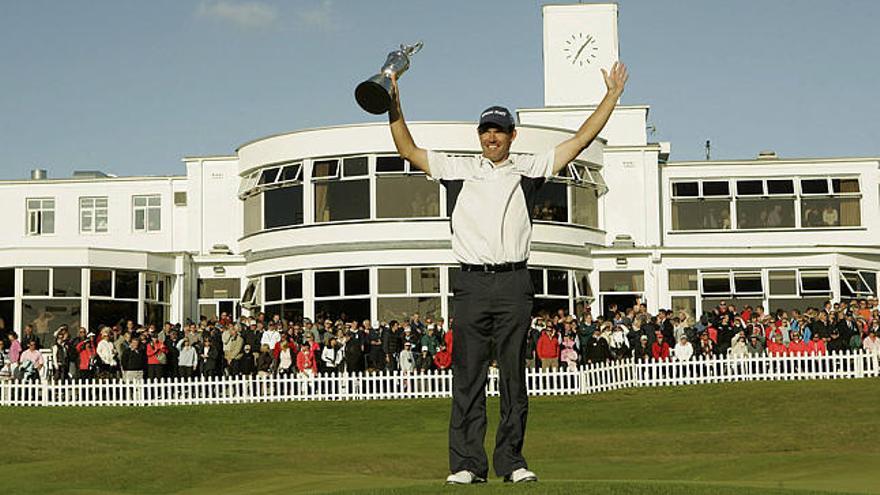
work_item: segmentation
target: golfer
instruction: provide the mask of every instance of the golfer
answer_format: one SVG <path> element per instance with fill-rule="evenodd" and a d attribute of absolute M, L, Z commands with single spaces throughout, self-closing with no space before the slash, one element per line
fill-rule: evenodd
<path fill-rule="evenodd" d="M 391 133 L 399 155 L 443 184 L 455 199 L 451 218 L 453 254 L 461 264 L 461 272 L 454 283 L 455 337 L 453 349 L 453 400 L 449 430 L 450 484 L 484 483 L 488 475 L 488 462 L 484 444 L 487 423 L 485 389 L 491 343 L 495 344 L 500 375 L 501 417 L 497 432 L 493 463 L 495 474 L 510 482 L 537 481 L 537 476 L 530 471 L 522 454 L 528 410 L 525 376 L 525 348 L 533 302 L 534 290 L 527 267 L 532 229 L 530 215 L 536 192 L 546 179 L 559 172 L 593 141 L 605 125 L 622 93 L 628 76 L 624 65 L 616 62 L 609 72 L 602 70 L 607 92 L 600 104 L 573 136 L 546 152 L 535 156 L 510 155 L 510 148 L 517 135 L 513 116 L 505 107 L 493 106 L 481 113 L 477 130 L 482 150 L 480 157 L 461 157 L 419 148 L 412 138 L 401 111 L 397 81 L 393 80 L 394 98 L 389 114 Z"/>

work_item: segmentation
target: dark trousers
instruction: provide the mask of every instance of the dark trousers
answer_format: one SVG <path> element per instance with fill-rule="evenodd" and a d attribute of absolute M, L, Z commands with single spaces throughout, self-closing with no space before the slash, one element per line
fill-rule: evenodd
<path fill-rule="evenodd" d="M 501 418 L 497 431 L 493 462 L 494 470 L 498 476 L 505 476 L 520 468 L 528 468 L 522 453 L 528 410 L 525 376 L 526 339 L 533 303 L 534 292 L 528 270 L 520 270 L 498 273 L 462 272 L 458 275 L 454 289 L 453 392 L 453 401 L 449 432 L 449 452 L 451 472 L 468 470 L 483 478 L 488 476 L 488 463 L 484 445 L 487 424 L 485 391 L 489 359 L 494 356 L 498 363 Z M 489 356 L 493 342 L 497 355 Z"/>
<path fill-rule="evenodd" d="M 149 364 L 147 371 L 147 378 L 152 379 L 157 379 L 163 377 L 163 365 L 159 364 Z"/>

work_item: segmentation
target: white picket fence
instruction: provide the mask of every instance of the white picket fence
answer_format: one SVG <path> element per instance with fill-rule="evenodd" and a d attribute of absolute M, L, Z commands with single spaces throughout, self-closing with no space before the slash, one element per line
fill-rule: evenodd
<path fill-rule="evenodd" d="M 0 406 L 151 406 L 248 403 L 314 400 L 366 400 L 452 397 L 452 372 L 445 371 L 420 374 L 388 373 L 331 374 L 312 376 L 223 377 L 171 378 L 130 382 L 119 380 L 75 380 L 53 383 L 0 382 Z M 756 356 L 740 358 L 699 359 L 683 362 L 668 360 L 654 361 L 624 360 L 584 366 L 575 370 L 527 370 L 527 390 L 533 396 L 590 394 L 622 388 L 668 386 L 759 380 L 802 380 L 880 377 L 880 362 L 877 355 L 857 351 L 826 355 Z M 498 396 L 498 371 L 490 370 L 486 386 L 487 396 Z"/>

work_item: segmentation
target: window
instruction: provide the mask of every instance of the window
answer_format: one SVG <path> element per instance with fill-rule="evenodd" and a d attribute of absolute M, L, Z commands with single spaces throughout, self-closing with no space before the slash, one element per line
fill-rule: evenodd
<path fill-rule="evenodd" d="M 717 230 L 728 230 L 732 228 L 731 221 L 730 205 L 731 203 L 729 181 L 709 181 L 697 182 L 672 182 L 672 202 L 671 206 L 672 218 L 672 231 Z"/>
<path fill-rule="evenodd" d="M 302 301 L 303 296 L 302 285 L 302 273 L 288 273 L 264 277 L 264 284 L 265 302 L 268 304 L 273 304 L 296 301 Z"/>
<path fill-rule="evenodd" d="M 264 228 L 267 229 L 303 224 L 303 185 L 292 186 L 267 190 L 263 193 L 264 207 Z"/>
<path fill-rule="evenodd" d="M 669 277 L 669 291 L 694 291 L 698 289 L 698 281 L 697 270 L 677 269 L 670 269 L 668 273 Z"/>
<path fill-rule="evenodd" d="M 547 269 L 547 295 L 569 296 L 569 290 L 568 283 L 569 285 L 568 271 L 566 270 L 557 270 Z"/>
<path fill-rule="evenodd" d="M 0 298 L 11 298 L 15 296 L 15 269 L 11 268 L 7 269 L 0 269 Z M 7 320 L 5 323 L 9 325 L 12 320 Z"/>
<path fill-rule="evenodd" d="M 546 182 L 537 190 L 534 204 L 532 212 L 532 218 L 536 220 L 558 222 L 568 222 L 568 215 L 567 184 L 560 182 Z"/>
<path fill-rule="evenodd" d="M 120 299 L 138 299 L 138 294 L 139 274 L 137 271 L 123 270 L 115 270 L 115 292 L 114 297 Z"/>
<path fill-rule="evenodd" d="M 111 270 L 100 270 L 92 269 L 90 272 L 90 296 L 108 297 L 112 297 L 113 276 Z"/>
<path fill-rule="evenodd" d="M 393 268 L 378 268 L 379 291 L 377 304 L 378 318 L 385 321 L 405 319 L 417 313 L 421 316 L 435 318 L 441 316 L 440 277 L 440 267 L 395 267 Z"/>
<path fill-rule="evenodd" d="M 380 268 L 378 271 L 378 290 L 379 294 L 405 294 L 408 292 L 407 281 L 408 268 Z"/>
<path fill-rule="evenodd" d="M 732 272 L 726 271 L 722 272 L 717 271 L 713 272 L 700 272 L 701 288 L 701 293 L 706 296 L 716 296 L 716 297 L 733 295 L 736 296 L 762 296 L 764 292 L 763 288 L 762 275 L 760 271 L 736 271 Z"/>
<path fill-rule="evenodd" d="M 608 271 L 604 272 L 600 272 L 600 292 L 640 292 L 644 291 L 644 273 L 640 271 Z"/>
<path fill-rule="evenodd" d="M 180 207 L 187 206 L 187 191 L 175 191 L 173 196 L 174 200 L 174 205 Z"/>
<path fill-rule="evenodd" d="M 217 278 L 215 279 L 199 279 L 197 290 L 197 297 L 201 299 L 240 299 L 240 280 L 237 278 Z"/>
<path fill-rule="evenodd" d="M 366 157 L 351 157 L 343 159 L 318 160 L 313 163 L 314 199 L 315 223 L 351 220 L 364 219 L 370 218 L 370 187 L 366 168 L 363 164 Z"/>
<path fill-rule="evenodd" d="M 847 298 L 869 297 L 873 295 L 873 291 L 871 286 L 868 281 L 864 278 L 861 272 L 853 270 L 842 270 L 840 272 L 840 286 L 841 296 Z"/>
<path fill-rule="evenodd" d="M 361 320 L 370 318 L 369 279 L 369 269 L 346 269 L 344 270 L 320 271 L 314 272 L 315 317 L 326 316 L 334 319 L 340 318 Z"/>
<path fill-rule="evenodd" d="M 770 180 L 756 179 L 736 180 L 736 229 L 761 229 L 794 228 L 796 215 L 795 198 L 792 179 L 774 179 Z"/>
<path fill-rule="evenodd" d="M 55 202 L 54 198 L 30 198 L 26 200 L 27 210 L 27 221 L 28 235 L 34 235 L 54 234 L 55 218 Z"/>
<path fill-rule="evenodd" d="M 246 236 L 260 231 L 262 223 L 262 211 L 263 201 L 260 195 L 249 196 L 243 200 L 243 223 L 244 221 L 243 231 Z"/>
<path fill-rule="evenodd" d="M 716 180 L 690 181 L 677 181 L 672 183 L 671 217 L 672 231 L 727 230 L 733 228 L 740 230 L 792 229 L 799 227 L 849 227 L 861 225 L 860 186 L 857 178 L 772 178 L 743 178 L 732 181 L 736 195 L 731 199 L 731 182 Z M 731 225 L 731 202 L 735 203 L 736 215 L 735 225 Z M 796 191 L 795 182 L 800 186 Z"/>
<path fill-rule="evenodd" d="M 732 293 L 730 281 L 730 272 L 723 272 L 721 273 L 701 273 L 702 290 L 702 294 L 707 295 L 726 295 Z"/>
<path fill-rule="evenodd" d="M 103 233 L 108 231 L 108 197 L 84 197 L 80 199 L 80 233 Z"/>
<path fill-rule="evenodd" d="M 802 226 L 807 227 L 848 227 L 861 225 L 860 204 L 861 197 L 858 179 L 853 178 L 849 179 L 840 178 L 824 179 L 805 179 L 801 180 L 802 199 L 801 206 Z"/>
<path fill-rule="evenodd" d="M 859 273 L 866 282 L 869 290 L 874 291 L 878 291 L 877 282 L 877 272 L 872 271 L 860 270 Z"/>
<path fill-rule="evenodd" d="M 545 313 L 552 314 L 560 310 L 569 311 L 571 298 L 570 283 L 570 271 L 551 268 L 530 268 L 529 270 L 535 292 L 533 313 Z M 581 285 L 580 290 L 590 292 L 588 281 L 586 286 Z M 588 276 L 588 272 L 577 272 L 582 276 Z M 581 301 L 587 300 L 589 296 L 584 296 Z M 584 281 L 579 279 L 582 284 Z"/>
<path fill-rule="evenodd" d="M 683 310 L 691 319 L 696 317 L 696 296 L 671 296 L 671 308 L 673 311 L 673 316 L 678 316 Z"/>
<path fill-rule="evenodd" d="M 242 297 L 241 302 L 242 307 L 249 309 L 260 306 L 260 278 L 256 279 L 249 279 Z"/>
<path fill-rule="evenodd" d="M 734 272 L 733 276 L 734 280 L 734 294 L 741 295 L 763 295 L 763 286 L 761 274 L 760 272 Z"/>
<path fill-rule="evenodd" d="M 679 183 L 672 183 L 673 197 L 699 197 L 699 182 L 677 182 Z"/>
<path fill-rule="evenodd" d="M 397 156 L 378 156 L 376 160 L 376 212 L 377 218 L 412 218 L 435 217 L 440 216 L 440 186 L 438 182 L 427 180 L 425 174 L 408 162 Z"/>
<path fill-rule="evenodd" d="M 825 295 L 831 293 L 829 277 L 827 270 L 803 270 L 799 272 L 800 289 L 802 294 L 821 294 Z"/>
<path fill-rule="evenodd" d="M 133 196 L 133 220 L 134 230 L 138 232 L 157 232 L 161 230 L 161 197 L 157 195 L 152 195 L 148 196 Z"/>
<path fill-rule="evenodd" d="M 15 269 L 9 268 L 7 269 L 0 269 L 0 318 L 2 318 L 7 329 L 14 323 L 15 307 Z"/>
<path fill-rule="evenodd" d="M 258 185 L 263 186 L 261 185 L 271 184 L 275 182 L 277 178 L 280 168 L 275 167 L 273 168 L 269 168 L 262 170 L 257 184 Z"/>
<path fill-rule="evenodd" d="M 583 299 L 591 301 L 593 298 L 592 290 L 589 279 L 590 272 L 582 270 L 575 270 L 574 273 L 575 288 L 576 292 L 575 296 L 579 299 Z"/>
<path fill-rule="evenodd" d="M 23 272 L 23 296 L 50 296 L 50 270 L 46 269 L 25 269 Z"/>
<path fill-rule="evenodd" d="M 260 176 L 260 171 L 254 171 L 249 174 L 241 179 L 241 181 L 238 193 L 240 198 L 243 199 L 250 193 L 254 190 L 254 186 L 255 187 Z"/>
<path fill-rule="evenodd" d="M 599 191 L 595 188 L 572 185 L 570 186 L 572 205 L 571 221 L 573 224 L 596 228 L 599 227 L 598 205 Z"/>
<path fill-rule="evenodd" d="M 139 272 L 131 270 L 112 270 L 92 269 L 90 272 L 90 297 L 101 297 L 119 299 L 139 299 L 138 288 Z M 151 298 L 152 294 L 151 290 L 148 286 L 146 297 Z M 128 315 L 129 318 L 134 315 Z"/>
<path fill-rule="evenodd" d="M 82 292 L 81 287 L 82 285 L 81 268 L 55 268 L 52 270 L 53 280 L 53 288 L 52 293 L 53 297 L 80 297 Z"/>
<path fill-rule="evenodd" d="M 769 282 L 769 292 L 771 296 L 796 296 L 798 292 L 797 289 L 797 274 L 796 270 L 769 270 L 768 276 Z"/>
<path fill-rule="evenodd" d="M 737 229 L 760 229 L 795 228 L 795 199 L 773 199 L 761 197 L 752 199 L 737 198 L 736 206 L 737 216 Z"/>

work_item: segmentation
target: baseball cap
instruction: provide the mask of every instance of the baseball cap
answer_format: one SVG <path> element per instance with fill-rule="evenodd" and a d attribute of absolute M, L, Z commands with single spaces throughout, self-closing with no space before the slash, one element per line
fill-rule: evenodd
<path fill-rule="evenodd" d="M 488 108 L 481 113 L 478 128 L 479 132 L 491 127 L 498 127 L 507 132 L 512 131 L 515 127 L 514 119 L 511 113 L 507 108 L 499 106 L 493 106 Z"/>

